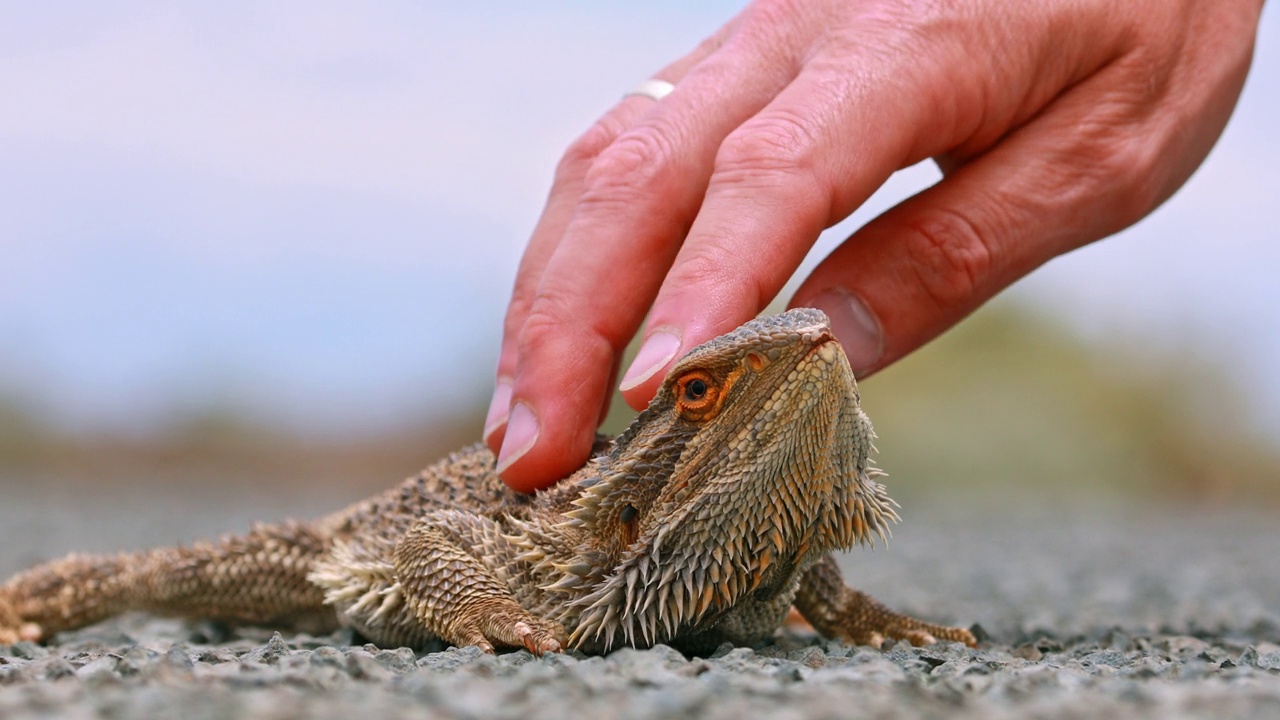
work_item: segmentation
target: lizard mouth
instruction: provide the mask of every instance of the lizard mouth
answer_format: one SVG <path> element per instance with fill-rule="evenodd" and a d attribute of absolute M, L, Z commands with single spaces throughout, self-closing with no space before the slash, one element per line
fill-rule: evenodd
<path fill-rule="evenodd" d="M 828 331 L 823 331 L 815 340 L 805 355 L 806 360 L 810 358 L 816 354 L 824 361 L 828 363 L 834 363 L 839 354 L 842 352 L 842 348 L 836 338 Z"/>

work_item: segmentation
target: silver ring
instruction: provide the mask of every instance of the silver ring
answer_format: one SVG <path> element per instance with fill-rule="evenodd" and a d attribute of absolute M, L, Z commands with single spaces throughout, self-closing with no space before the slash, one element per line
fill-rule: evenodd
<path fill-rule="evenodd" d="M 625 94 L 624 97 L 637 96 L 641 96 L 649 98 L 656 101 L 659 101 L 675 89 L 674 84 L 664 80 L 653 78 L 642 82 L 630 91 Z"/>

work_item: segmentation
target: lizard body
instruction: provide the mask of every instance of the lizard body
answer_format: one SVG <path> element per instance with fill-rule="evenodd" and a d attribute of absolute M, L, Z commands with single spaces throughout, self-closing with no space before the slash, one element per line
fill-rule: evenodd
<path fill-rule="evenodd" d="M 435 636 L 456 645 L 525 647 L 536 653 L 573 647 L 592 652 L 664 642 L 695 652 L 723 643 L 756 644 L 774 633 L 793 604 L 821 634 L 879 645 L 886 638 L 976 642 L 968 630 L 933 625 L 893 612 L 844 584 L 831 553 L 883 536 L 896 515 L 871 463 L 872 426 L 861 410 L 853 374 L 823 315 L 817 310 L 797 310 L 755 321 L 691 350 L 672 370 L 651 405 L 615 440 L 600 438 L 585 466 L 545 491 L 528 496 L 508 489 L 494 473 L 494 456 L 480 444 L 461 450 L 380 495 L 315 521 L 255 526 L 249 533 L 209 543 L 108 556 L 69 556 L 18 574 L 0 586 L 0 643 L 42 639 L 129 610 L 312 630 L 350 626 L 378 644 L 419 646 Z"/>

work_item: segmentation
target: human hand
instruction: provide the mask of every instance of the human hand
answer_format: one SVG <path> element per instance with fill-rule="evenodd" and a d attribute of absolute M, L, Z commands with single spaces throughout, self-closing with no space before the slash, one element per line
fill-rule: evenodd
<path fill-rule="evenodd" d="M 1250 62 L 1262 0 L 1154 0 L 1012 3 L 989 0 L 919 3 L 886 0 L 757 0 L 699 47 L 656 74 L 677 87 L 660 101 L 635 96 L 622 100 L 567 150 L 521 264 L 506 319 L 495 394 L 484 433 L 505 482 L 521 491 L 543 487 L 583 463 L 606 405 L 621 352 L 649 312 L 641 350 L 620 384 L 628 404 L 640 408 L 653 396 L 669 365 L 688 349 L 753 317 L 776 295 L 823 229 L 848 216 L 896 170 L 932 156 L 943 170 L 943 180 L 873 220 L 832 252 L 803 283 L 790 304 L 823 308 L 859 377 L 884 367 L 950 327 L 993 295 L 1050 258 L 1125 228 L 1151 211 L 1184 183 L 1218 138 L 1236 102 Z"/>

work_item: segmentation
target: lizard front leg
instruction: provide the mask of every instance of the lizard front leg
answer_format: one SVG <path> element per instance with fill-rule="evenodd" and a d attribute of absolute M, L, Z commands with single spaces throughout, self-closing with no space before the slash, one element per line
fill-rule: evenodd
<path fill-rule="evenodd" d="M 500 571 L 489 563 L 496 553 L 500 535 L 489 519 L 455 511 L 443 511 L 430 514 L 419 520 L 397 544 L 394 560 L 395 574 L 409 608 L 430 631 L 447 642 L 459 646 L 473 645 L 492 653 L 495 646 L 523 647 L 536 654 L 561 651 L 565 641 L 565 631 L 558 623 L 538 617 L 519 604 L 508 585 L 498 576 Z"/>
<path fill-rule="evenodd" d="M 802 579 L 793 605 L 813 627 L 825 636 L 838 638 L 857 644 L 868 644 L 879 648 L 887 638 L 906 639 L 916 646 L 931 644 L 940 640 L 961 642 L 971 647 L 976 646 L 976 638 L 968 629 L 932 624 L 891 610 L 869 596 L 846 585 L 834 557 L 829 554 L 807 571 Z"/>

